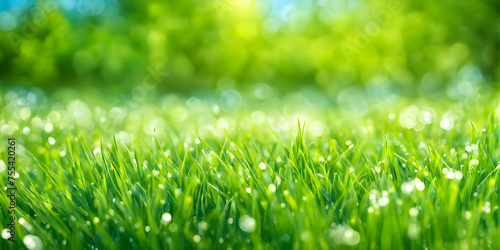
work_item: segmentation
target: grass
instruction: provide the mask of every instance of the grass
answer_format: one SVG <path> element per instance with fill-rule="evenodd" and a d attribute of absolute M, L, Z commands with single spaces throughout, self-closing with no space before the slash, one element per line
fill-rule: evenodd
<path fill-rule="evenodd" d="M 212 105 L 199 105 L 199 109 L 171 103 L 185 103 L 174 98 L 159 105 L 105 107 L 76 101 L 55 105 L 53 99 L 37 105 L 26 104 L 30 112 L 17 105 L 22 96 L 11 92 L 2 99 L 2 145 L 6 145 L 6 137 L 15 136 L 18 144 L 17 242 L 1 240 L 1 249 L 119 249 L 352 249 L 500 249 L 499 207 L 500 171 L 500 132 L 498 99 L 477 99 L 445 105 L 435 104 L 431 110 L 420 102 L 414 106 L 403 100 L 394 105 L 376 107 L 359 116 L 352 116 L 337 110 L 311 111 L 307 120 L 296 121 L 299 116 L 252 110 L 248 104 L 245 110 L 219 110 Z M 4 194 L 0 198 L 2 223 L 8 221 L 8 198 Z M 7 175 L 4 169 L 0 187 L 5 188 Z M 6 162 L 6 147 L 1 146 L 1 159 Z"/>

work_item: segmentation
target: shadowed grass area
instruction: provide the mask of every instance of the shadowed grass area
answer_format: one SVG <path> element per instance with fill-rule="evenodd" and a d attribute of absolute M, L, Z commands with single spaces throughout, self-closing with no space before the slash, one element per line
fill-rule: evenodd
<path fill-rule="evenodd" d="M 295 123 L 288 132 L 267 127 L 268 121 L 247 130 L 241 129 L 246 125 L 239 122 L 235 129 L 204 137 L 183 133 L 180 126 L 156 127 L 150 135 L 137 132 L 137 137 L 129 140 L 123 134 L 118 123 L 115 135 L 107 138 L 90 128 L 72 129 L 71 125 L 47 129 L 47 124 L 55 115 L 50 115 L 44 126 L 33 125 L 29 134 L 22 127 L 27 123 L 13 114 L 11 121 L 18 122 L 18 158 L 17 163 L 19 175 L 17 201 L 18 239 L 14 246 L 2 240 L 2 249 L 11 246 L 56 249 L 133 249 L 137 248 L 168 249 L 194 248 L 207 249 L 333 249 L 426 249 L 482 249 L 499 247 L 499 227 L 500 129 L 496 101 L 486 102 L 480 109 L 465 109 L 451 120 L 435 118 L 420 130 L 409 129 L 404 112 L 381 117 L 365 115 L 356 126 L 348 122 L 348 117 L 326 115 L 318 120 Z M 1 195 L 2 221 L 7 221 L 8 197 Z M 323 121 L 326 129 L 317 133 L 317 121 Z M 99 120 L 95 109 L 91 114 L 92 119 Z M 31 124 L 36 123 L 37 114 L 33 112 Z M 425 114 L 421 113 L 420 123 L 425 121 Z M 61 112 L 60 125 L 66 115 Z M 2 149 L 2 157 L 6 157 L 6 151 Z"/>

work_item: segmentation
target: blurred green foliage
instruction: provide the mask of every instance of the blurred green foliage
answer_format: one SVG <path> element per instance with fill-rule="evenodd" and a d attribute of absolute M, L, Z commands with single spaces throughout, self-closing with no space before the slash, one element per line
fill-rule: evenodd
<path fill-rule="evenodd" d="M 98 15 L 95 7 L 70 9 L 62 6 L 62 2 L 40 0 L 17 14 L 15 28 L 0 31 L 0 81 L 2 85 L 17 85 L 36 86 L 49 89 L 63 85 L 120 89 L 130 88 L 141 84 L 162 90 L 188 92 L 242 87 L 264 82 L 282 90 L 308 85 L 315 85 L 329 93 L 335 93 L 347 85 L 389 85 L 414 92 L 415 85 L 430 93 L 462 80 L 464 74 L 475 73 L 466 81 L 498 87 L 499 71 L 498 63 L 499 47 L 499 6 L 496 0 L 458 2 L 454 1 L 340 1 L 327 0 L 313 1 L 264 1 L 242 0 L 200 1 L 154 1 L 124 0 L 114 4 L 109 1 L 91 1 L 101 3 Z"/>

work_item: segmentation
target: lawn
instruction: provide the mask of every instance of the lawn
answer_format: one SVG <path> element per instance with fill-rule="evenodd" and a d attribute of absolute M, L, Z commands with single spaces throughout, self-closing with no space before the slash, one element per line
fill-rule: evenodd
<path fill-rule="evenodd" d="M 234 249 L 312 250 L 321 249 L 439 249 L 500 249 L 500 2 L 496 0 L 469 1 L 349 0 L 221 0 L 209 1 L 121 0 L 0 0 L 0 189 L 0 249 L 100 249 Z"/>
<path fill-rule="evenodd" d="M 500 249 L 499 207 L 500 171 L 500 106 L 498 94 L 492 91 L 454 101 L 399 98 L 397 102 L 382 102 L 360 107 L 357 102 L 332 102 L 327 98 L 297 94 L 284 98 L 272 97 L 264 102 L 246 94 L 223 96 L 219 99 L 184 97 L 173 95 L 145 100 L 117 102 L 110 104 L 102 99 L 81 95 L 75 98 L 46 94 L 39 90 L 14 89 L 4 91 L 0 99 L 1 110 L 0 187 L 8 187 L 8 138 L 15 138 L 16 196 L 16 242 L 0 241 L 1 249 L 338 249 Z M 8 227 L 10 198 L 3 194 L 0 199 L 3 239 L 11 237 Z"/>

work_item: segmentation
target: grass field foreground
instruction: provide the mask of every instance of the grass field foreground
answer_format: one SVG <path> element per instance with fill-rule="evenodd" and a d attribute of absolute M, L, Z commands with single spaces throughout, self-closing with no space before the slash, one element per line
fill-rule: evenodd
<path fill-rule="evenodd" d="M 2 239 L 0 248 L 15 247 L 33 249 L 179 249 L 184 248 L 207 249 L 352 249 L 500 249 L 499 207 L 500 175 L 500 109 L 498 94 L 454 102 L 435 102 L 400 100 L 396 103 L 371 105 L 357 115 L 324 105 L 311 104 L 312 109 L 290 105 L 242 104 L 235 109 L 232 102 L 203 100 L 195 98 L 166 97 L 154 103 L 117 103 L 112 105 L 78 100 L 55 101 L 57 97 L 46 97 L 35 92 L 9 91 L 1 97 L 1 124 L 2 146 L 10 136 L 17 139 L 18 196 L 17 200 L 18 240 L 14 244 Z M 0 148 L 1 188 L 6 188 L 6 146 Z M 0 197 L 2 223 L 7 220 L 8 196 Z M 5 227 L 2 232 L 3 239 L 9 236 Z"/>

